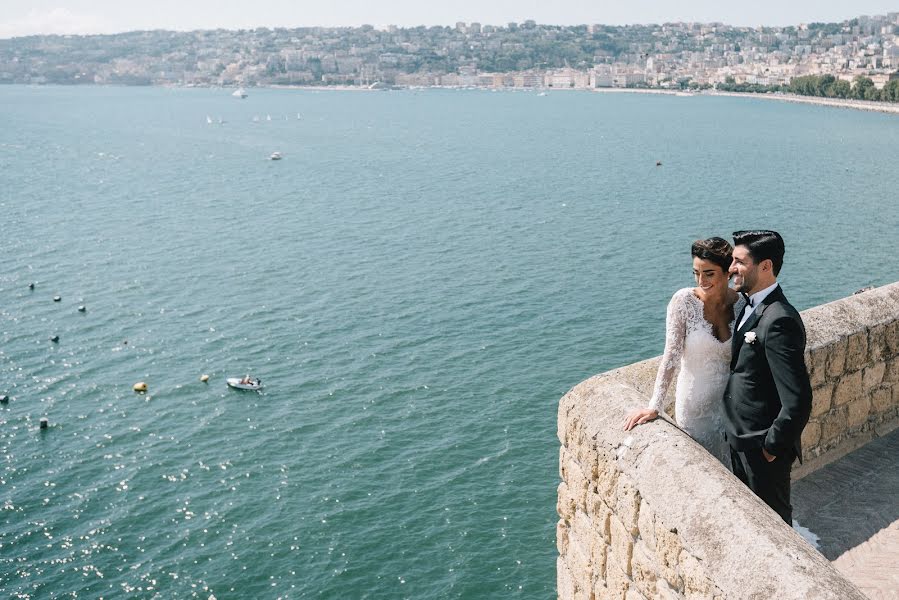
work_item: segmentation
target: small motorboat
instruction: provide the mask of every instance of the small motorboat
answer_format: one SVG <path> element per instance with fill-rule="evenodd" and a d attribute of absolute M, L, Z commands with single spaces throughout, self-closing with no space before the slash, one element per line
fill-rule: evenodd
<path fill-rule="evenodd" d="M 280 152 L 274 152 L 270 155 L 269 159 L 273 161 L 282 159 L 282 156 Z"/>
<path fill-rule="evenodd" d="M 262 383 L 260 379 L 256 378 L 251 379 L 249 378 L 227 378 L 226 381 L 228 386 L 235 389 L 246 390 L 260 390 L 262 387 Z"/>

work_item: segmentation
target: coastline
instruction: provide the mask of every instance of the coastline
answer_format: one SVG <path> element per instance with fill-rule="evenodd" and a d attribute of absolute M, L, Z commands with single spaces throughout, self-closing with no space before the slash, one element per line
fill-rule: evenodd
<path fill-rule="evenodd" d="M 549 88 L 475 88 L 486 90 L 513 91 L 528 91 L 557 92 L 584 91 L 598 93 L 621 93 L 663 95 L 713 96 L 760 99 L 866 111 L 890 114 L 899 114 L 899 103 L 891 103 L 862 100 L 804 96 L 780 93 L 778 94 L 744 93 L 709 90 L 695 91 L 631 88 L 583 88 L 579 89 Z M 361 86 L 345 86 L 272 85 L 259 87 L 274 89 L 288 89 L 318 91 L 352 91 L 373 92 L 388 91 L 384 89 L 373 89 Z M 430 86 L 425 89 L 468 89 L 463 87 L 456 88 L 452 86 Z M 396 89 L 411 89 L 406 86 Z"/>
<path fill-rule="evenodd" d="M 848 99 L 803 96 L 792 94 L 776 94 L 746 93 L 705 90 L 694 92 L 689 92 L 689 95 L 704 96 L 715 96 L 760 99 L 805 104 L 892 114 L 899 114 L 899 103 L 890 103 L 871 101 Z M 670 90 L 642 89 L 635 88 L 596 88 L 588 91 L 600 93 L 632 93 L 678 95 L 678 91 Z"/>

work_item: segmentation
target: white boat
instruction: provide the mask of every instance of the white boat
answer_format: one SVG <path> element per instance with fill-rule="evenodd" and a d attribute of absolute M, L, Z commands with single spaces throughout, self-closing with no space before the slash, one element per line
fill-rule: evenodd
<path fill-rule="evenodd" d="M 270 155 L 269 160 L 280 160 L 283 158 L 280 152 L 274 152 Z"/>
<path fill-rule="evenodd" d="M 240 87 L 232 93 L 232 96 L 235 97 L 243 99 L 247 97 L 248 95 L 246 91 L 243 87 Z"/>
<path fill-rule="evenodd" d="M 247 383 L 244 378 L 227 378 L 226 381 L 228 386 L 235 389 L 246 390 L 260 390 L 262 387 L 262 383 L 260 379 L 249 379 Z"/>

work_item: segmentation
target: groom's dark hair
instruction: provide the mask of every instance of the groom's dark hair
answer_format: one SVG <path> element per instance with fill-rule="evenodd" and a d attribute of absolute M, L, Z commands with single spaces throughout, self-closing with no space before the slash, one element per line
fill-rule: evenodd
<path fill-rule="evenodd" d="M 753 260 L 757 264 L 767 259 L 772 260 L 774 277 L 778 276 L 782 266 L 785 249 L 784 241 L 779 233 L 769 230 L 747 230 L 733 232 L 734 247 L 741 245 L 746 246 Z"/>

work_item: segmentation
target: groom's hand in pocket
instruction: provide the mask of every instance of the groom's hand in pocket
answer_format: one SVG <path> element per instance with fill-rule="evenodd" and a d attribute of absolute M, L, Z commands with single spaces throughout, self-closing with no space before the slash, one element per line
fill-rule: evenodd
<path fill-rule="evenodd" d="M 762 450 L 763 456 L 768 463 L 773 462 L 776 458 L 776 456 L 771 454 L 767 452 L 767 451 L 763 446 Z"/>

